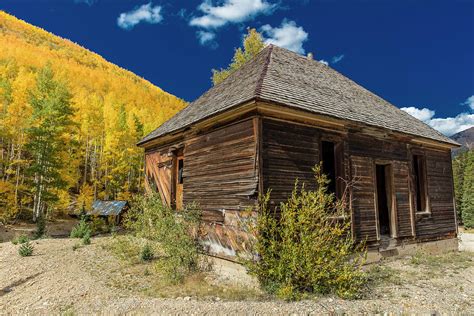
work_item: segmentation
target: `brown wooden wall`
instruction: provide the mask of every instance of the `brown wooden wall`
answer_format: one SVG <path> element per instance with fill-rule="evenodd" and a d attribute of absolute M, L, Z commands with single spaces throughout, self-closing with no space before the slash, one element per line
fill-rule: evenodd
<path fill-rule="evenodd" d="M 308 186 L 314 185 L 314 173 L 312 169 L 319 161 L 319 133 L 313 128 L 276 121 L 268 120 L 263 120 L 262 125 L 262 147 L 263 193 L 271 188 L 271 204 L 275 206 L 279 206 L 280 202 L 284 202 L 294 187 L 296 177 L 301 183 L 305 182 Z"/>
<path fill-rule="evenodd" d="M 375 192 L 375 163 L 390 164 L 393 179 L 391 185 L 395 211 L 396 237 L 412 239 L 416 236 L 430 238 L 455 233 L 453 202 L 451 160 L 450 153 L 423 149 L 426 157 L 428 193 L 432 212 L 429 216 L 417 216 L 414 210 L 412 174 L 412 149 L 406 142 L 395 140 L 384 140 L 350 131 L 344 140 L 344 151 L 345 177 L 355 181 L 352 196 L 353 227 L 355 236 L 373 243 L 377 241 L 377 222 Z M 312 168 L 319 160 L 319 141 L 329 133 L 316 128 L 263 118 L 262 129 L 262 139 L 263 183 L 264 191 L 271 189 L 271 200 L 275 206 L 286 200 L 294 186 L 295 178 L 310 184 L 314 183 Z"/>
<path fill-rule="evenodd" d="M 456 231 L 454 206 L 453 199 L 454 195 L 453 190 L 452 167 L 451 162 L 451 152 L 442 152 L 431 150 L 424 150 L 426 161 L 427 181 L 428 191 L 431 214 L 424 216 L 417 216 L 416 221 L 416 233 L 418 238 L 432 238 L 441 237 L 447 235 L 454 235 Z"/>
<path fill-rule="evenodd" d="M 368 242 L 372 242 L 377 240 L 376 216 L 375 209 L 375 200 L 374 171 L 372 158 L 357 156 L 351 156 L 351 178 L 356 180 L 353 187 L 352 196 L 352 207 L 354 235 L 359 240 L 367 239 Z"/>
<path fill-rule="evenodd" d="M 259 192 L 263 193 L 271 189 L 271 203 L 276 206 L 285 201 L 293 189 L 296 177 L 310 187 L 314 184 L 314 174 L 312 169 L 320 160 L 319 145 L 322 138 L 338 138 L 343 141 L 341 162 L 344 161 L 343 175 L 347 180 L 356 180 L 351 193 L 352 203 L 353 230 L 356 237 L 377 244 L 377 222 L 375 192 L 375 163 L 391 164 L 392 179 L 392 196 L 397 215 L 395 220 L 397 237 L 413 239 L 413 237 L 430 239 L 455 235 L 451 158 L 449 151 L 443 152 L 414 147 L 402 141 L 376 139 L 351 130 L 346 134 L 332 133 L 321 129 L 265 118 L 252 117 L 181 141 L 179 148 L 184 148 L 184 203 L 197 202 L 203 211 L 204 219 L 210 223 L 226 224 L 210 235 L 220 244 L 229 245 L 233 249 L 237 247 L 240 231 L 238 227 L 240 212 L 254 206 Z M 161 190 L 162 196 L 166 202 L 171 198 L 170 152 L 171 144 L 162 148 L 146 151 L 146 165 L 147 181 L 153 180 Z M 417 215 L 414 211 L 412 169 L 412 156 L 414 152 L 423 154 L 426 158 L 427 187 L 431 211 L 429 215 Z"/>
<path fill-rule="evenodd" d="M 227 126 L 195 137 L 185 142 L 184 153 L 184 203 L 197 202 L 203 211 L 204 219 L 215 222 L 224 222 L 223 210 L 230 212 L 244 210 L 255 205 L 258 194 L 257 149 L 256 133 L 257 127 L 257 120 L 251 118 L 242 122 Z"/>

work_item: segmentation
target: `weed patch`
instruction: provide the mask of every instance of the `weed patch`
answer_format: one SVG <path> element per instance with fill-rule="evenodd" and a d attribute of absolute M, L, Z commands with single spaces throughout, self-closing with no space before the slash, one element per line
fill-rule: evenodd
<path fill-rule="evenodd" d="M 21 244 L 18 250 L 19 255 L 23 257 L 31 256 L 32 255 L 34 250 L 34 246 L 28 241 L 26 242 Z"/>

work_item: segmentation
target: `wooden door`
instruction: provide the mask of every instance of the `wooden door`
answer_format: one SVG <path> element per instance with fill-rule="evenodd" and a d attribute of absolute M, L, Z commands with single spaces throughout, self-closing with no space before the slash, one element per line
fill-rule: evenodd
<path fill-rule="evenodd" d="M 183 180 L 184 161 L 183 156 L 182 154 L 177 156 L 176 166 L 175 171 L 176 173 L 174 178 L 175 180 L 175 201 L 176 209 L 179 210 L 183 208 Z"/>

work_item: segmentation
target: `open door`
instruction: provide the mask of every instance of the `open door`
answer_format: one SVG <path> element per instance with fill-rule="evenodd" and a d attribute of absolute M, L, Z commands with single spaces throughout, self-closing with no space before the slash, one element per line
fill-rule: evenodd
<path fill-rule="evenodd" d="M 390 238 L 394 236 L 394 227 L 392 223 L 394 219 L 393 217 L 392 204 L 392 189 L 391 185 L 392 181 L 391 176 L 391 166 L 387 164 L 376 164 L 376 201 L 378 220 L 379 234 L 381 238 Z"/>

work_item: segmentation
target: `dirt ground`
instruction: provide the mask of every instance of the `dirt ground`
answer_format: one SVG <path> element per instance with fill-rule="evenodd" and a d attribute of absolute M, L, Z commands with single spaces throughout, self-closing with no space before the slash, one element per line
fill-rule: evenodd
<path fill-rule="evenodd" d="M 36 225 L 33 223 L 19 222 L 12 225 L 6 225 L 0 224 L 0 243 L 5 241 L 9 241 L 16 237 L 21 235 L 25 235 L 31 237 L 36 229 Z M 46 226 L 47 228 L 46 235 L 53 237 L 66 237 L 70 235 L 71 230 L 78 222 L 78 220 L 73 218 L 65 218 L 61 219 L 58 219 L 52 222 L 48 222 Z"/>
<path fill-rule="evenodd" d="M 18 254 L 18 246 L 6 241 L 0 244 L 0 314 L 58 315 L 119 314 L 174 314 L 211 315 L 234 314 L 250 315 L 301 314 L 380 314 L 386 313 L 402 314 L 409 313 L 474 314 L 474 255 L 470 253 L 454 253 L 438 256 L 419 255 L 391 260 L 373 266 L 374 274 L 381 276 L 379 283 L 368 295 L 367 299 L 352 301 L 331 297 L 288 303 L 260 295 L 255 289 L 256 283 L 245 274 L 242 267 L 219 260 L 213 267 L 220 272 L 218 277 L 210 273 L 211 282 L 220 282 L 228 284 L 216 294 L 209 287 L 210 295 L 186 295 L 186 287 L 173 291 L 161 291 L 152 285 L 154 278 L 145 265 L 131 266 L 116 256 L 106 247 L 113 237 L 92 238 L 92 244 L 72 250 L 79 241 L 71 239 L 45 239 L 32 242 L 35 248 L 33 256 L 21 258 Z M 226 296 L 232 290 L 232 284 L 245 292 Z M 162 298 L 158 296 L 171 296 L 171 298 Z"/>

